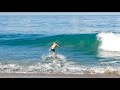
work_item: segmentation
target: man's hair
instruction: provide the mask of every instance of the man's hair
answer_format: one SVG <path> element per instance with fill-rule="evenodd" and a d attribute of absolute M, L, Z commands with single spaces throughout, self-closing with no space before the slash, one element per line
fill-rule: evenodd
<path fill-rule="evenodd" d="M 57 42 L 53 42 L 57 44 L 59 43 Z"/>

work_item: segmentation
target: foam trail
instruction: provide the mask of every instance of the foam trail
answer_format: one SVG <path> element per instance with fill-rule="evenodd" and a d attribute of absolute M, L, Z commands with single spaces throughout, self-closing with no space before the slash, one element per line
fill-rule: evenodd
<path fill-rule="evenodd" d="M 113 58 L 118 58 L 119 60 L 120 56 L 120 52 L 113 52 L 107 51 L 99 50 L 98 55 L 98 57 L 105 57 L 109 58 L 108 57 L 110 58 L 115 57 Z"/>
<path fill-rule="evenodd" d="M 61 54 L 57 54 L 57 57 L 62 60 L 65 60 L 67 58 L 65 56 Z M 44 60 L 47 58 L 49 58 L 53 55 L 49 54 L 47 55 L 42 55 L 41 59 L 42 58 Z"/>
<path fill-rule="evenodd" d="M 112 33 L 113 32 L 108 33 L 102 32 L 101 34 L 100 32 L 97 36 L 97 38 L 100 42 L 101 40 L 101 46 L 100 44 L 99 49 L 105 50 L 108 51 L 116 51 L 120 52 L 120 34 Z"/>

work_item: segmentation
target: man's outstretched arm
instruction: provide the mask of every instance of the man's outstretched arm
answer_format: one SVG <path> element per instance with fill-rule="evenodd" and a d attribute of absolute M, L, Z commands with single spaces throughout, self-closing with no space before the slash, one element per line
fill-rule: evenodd
<path fill-rule="evenodd" d="M 57 44 L 58 47 L 63 48 L 61 46 Z"/>

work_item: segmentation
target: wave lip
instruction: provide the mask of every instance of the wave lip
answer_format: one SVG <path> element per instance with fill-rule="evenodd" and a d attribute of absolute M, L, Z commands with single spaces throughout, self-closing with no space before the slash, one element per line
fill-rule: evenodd
<path fill-rule="evenodd" d="M 103 33 L 99 33 L 97 36 L 97 41 L 98 39 L 101 43 L 98 48 L 99 49 L 109 51 L 115 51 L 120 52 L 120 34 L 109 32 L 101 32 Z"/>

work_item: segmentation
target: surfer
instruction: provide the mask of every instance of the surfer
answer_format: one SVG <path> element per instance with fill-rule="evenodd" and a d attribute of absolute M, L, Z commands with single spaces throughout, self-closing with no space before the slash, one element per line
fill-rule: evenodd
<path fill-rule="evenodd" d="M 51 46 L 49 50 L 53 51 L 52 52 L 52 57 L 54 58 L 58 57 L 57 56 L 55 52 L 55 48 L 56 46 L 60 47 L 62 46 L 58 45 L 58 42 L 54 42 Z"/>

